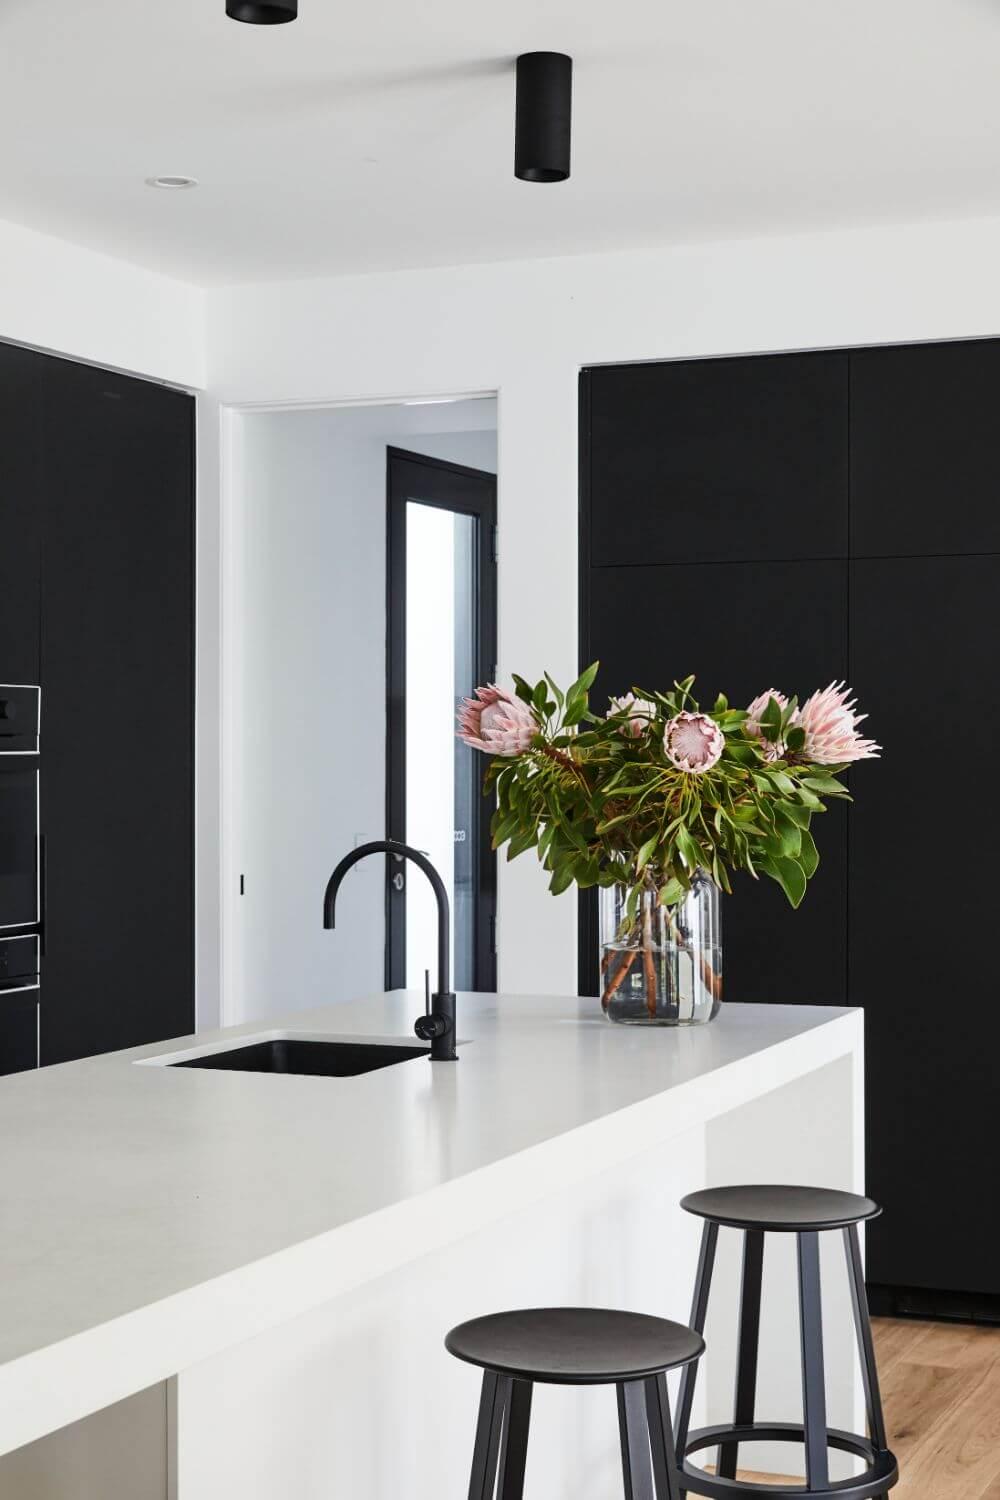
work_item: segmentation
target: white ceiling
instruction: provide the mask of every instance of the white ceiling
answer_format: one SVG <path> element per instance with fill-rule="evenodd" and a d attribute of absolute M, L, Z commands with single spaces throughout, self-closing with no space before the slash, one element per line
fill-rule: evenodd
<path fill-rule="evenodd" d="M 227 21 L 221 0 L 0 0 L 0 216 L 205 284 L 555 254 L 780 231 L 1000 213 L 1000 0 L 493 0 L 300 0 L 300 18 L 288 27 L 252 27 Z M 566 50 L 576 58 L 573 178 L 565 185 L 517 183 L 512 176 L 513 58 L 519 50 Z M 143 181 L 157 173 L 190 174 L 202 182 L 194 192 L 154 192 Z"/>

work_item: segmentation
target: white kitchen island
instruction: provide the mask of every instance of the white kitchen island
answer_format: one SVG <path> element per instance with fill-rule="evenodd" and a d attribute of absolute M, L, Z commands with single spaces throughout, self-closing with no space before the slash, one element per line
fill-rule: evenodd
<path fill-rule="evenodd" d="M 458 1007 L 459 1063 L 433 1065 L 421 1058 L 351 1079 L 281 1076 L 163 1066 L 163 1057 L 270 1033 L 257 1024 L 0 1080 L 0 1500 L 166 1500 L 442 1500 L 465 1495 L 478 1392 L 477 1373 L 446 1356 L 441 1340 L 456 1321 L 515 1305 L 584 1304 L 638 1309 L 687 1321 L 700 1226 L 676 1207 L 684 1191 L 727 1182 L 791 1180 L 863 1191 L 863 1029 L 860 1011 L 728 1004 L 714 1024 L 679 1031 L 608 1026 L 594 1000 L 461 994 Z M 542 1388 L 535 1399 L 526 1500 L 602 1500 L 621 1492 L 614 1392 Z M 766 1260 L 758 1412 L 793 1420 L 799 1411 L 796 1305 L 790 1246 L 775 1235 Z M 736 1232 L 723 1231 L 695 1418 L 715 1421 L 729 1416 L 738 1273 Z M 281 1033 L 410 1042 L 419 997 L 392 993 L 282 1019 Z M 830 1421 L 863 1431 L 839 1235 L 824 1260 Z M 757 1468 L 775 1455 L 751 1454 Z"/>

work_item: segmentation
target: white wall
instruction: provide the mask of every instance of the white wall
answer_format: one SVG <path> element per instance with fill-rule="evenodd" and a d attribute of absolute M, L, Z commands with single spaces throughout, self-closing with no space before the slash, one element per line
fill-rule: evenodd
<path fill-rule="evenodd" d="M 326 879 L 340 857 L 359 842 L 385 836 L 386 446 L 395 445 L 494 470 L 496 458 L 495 401 L 478 401 L 453 406 L 377 407 L 244 414 L 238 419 L 233 451 L 238 479 L 228 534 L 236 580 L 231 627 L 238 647 L 234 685 L 240 697 L 230 770 L 236 802 L 234 861 L 226 908 L 233 924 L 227 1024 L 347 998 L 383 988 L 384 912 L 383 862 L 372 860 L 348 874 L 338 903 L 336 931 L 322 930 L 321 905 Z M 239 874 L 245 875 L 245 895 L 237 896 Z"/>
<path fill-rule="evenodd" d="M 0 339 L 21 343 L 192 389 L 205 385 L 205 294 L 203 290 L 21 226 L 0 221 Z"/>
<path fill-rule="evenodd" d="M 1000 330 L 1000 220 L 781 238 L 645 252 L 228 288 L 209 297 L 209 385 L 221 402 L 304 402 L 491 390 L 499 391 L 500 673 L 537 674 L 544 666 L 564 680 L 577 668 L 577 373 L 584 364 L 997 334 Z M 530 856 L 500 870 L 499 917 L 500 983 L 507 990 L 564 992 L 576 988 L 575 903 L 571 894 L 553 903 Z"/>

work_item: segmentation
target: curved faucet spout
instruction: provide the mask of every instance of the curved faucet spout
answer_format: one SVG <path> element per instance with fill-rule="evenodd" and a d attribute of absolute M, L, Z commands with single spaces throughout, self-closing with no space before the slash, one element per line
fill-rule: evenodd
<path fill-rule="evenodd" d="M 438 920 L 438 978 L 437 991 L 432 997 L 432 1013 L 425 1026 L 418 1022 L 417 1032 L 432 1042 L 431 1053 L 433 1060 L 456 1060 L 454 1043 L 455 998 L 450 989 L 450 912 L 447 892 L 438 871 L 423 853 L 401 842 L 389 840 L 376 840 L 359 846 L 345 855 L 332 872 L 324 895 L 324 927 L 329 930 L 335 927 L 336 898 L 345 874 L 357 863 L 371 854 L 382 853 L 406 859 L 417 865 L 428 878 L 436 897 Z"/>

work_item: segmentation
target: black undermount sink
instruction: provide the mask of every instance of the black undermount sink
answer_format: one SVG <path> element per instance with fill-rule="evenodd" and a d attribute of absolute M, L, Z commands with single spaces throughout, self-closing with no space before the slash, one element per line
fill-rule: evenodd
<path fill-rule="evenodd" d="M 273 1038 L 180 1060 L 168 1066 L 294 1075 L 349 1077 L 365 1074 L 399 1063 L 429 1055 L 429 1048 L 415 1045 L 343 1042 L 288 1038 Z"/>

